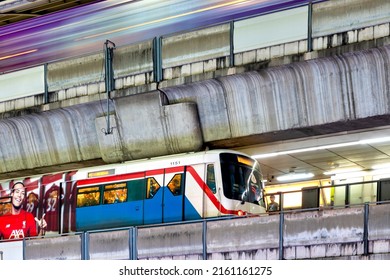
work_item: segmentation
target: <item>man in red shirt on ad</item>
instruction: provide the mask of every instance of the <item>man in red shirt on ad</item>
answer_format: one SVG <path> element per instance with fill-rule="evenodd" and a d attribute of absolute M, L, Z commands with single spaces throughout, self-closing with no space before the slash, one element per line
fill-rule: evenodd
<path fill-rule="evenodd" d="M 43 216 L 41 220 L 39 220 L 30 213 L 26 211 L 22 208 L 26 194 L 26 189 L 23 183 L 17 182 L 12 186 L 11 191 L 11 198 L 12 206 L 11 213 L 5 215 L 0 217 L 0 239 L 21 239 L 32 236 L 43 235 L 43 231 L 47 224 Z M 38 234 L 37 230 L 36 221 L 40 229 Z"/>

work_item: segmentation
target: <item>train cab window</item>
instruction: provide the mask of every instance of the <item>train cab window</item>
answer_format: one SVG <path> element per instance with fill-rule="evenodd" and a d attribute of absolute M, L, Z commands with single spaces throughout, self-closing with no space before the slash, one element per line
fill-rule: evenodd
<path fill-rule="evenodd" d="M 209 189 L 215 194 L 216 192 L 215 173 L 214 168 L 214 164 L 208 164 L 207 166 L 206 183 Z"/>
<path fill-rule="evenodd" d="M 120 203 L 125 202 L 126 202 L 127 198 L 127 186 L 125 182 L 121 182 L 121 183 L 110 184 L 104 186 L 104 204 Z"/>
<path fill-rule="evenodd" d="M 156 180 L 152 177 L 148 178 L 147 179 L 147 191 L 146 198 L 149 199 L 155 196 L 155 195 L 160 188 L 160 186 Z"/>
<path fill-rule="evenodd" d="M 181 195 L 182 193 L 182 174 L 175 174 L 174 176 L 168 184 L 168 187 L 174 196 Z"/>
<path fill-rule="evenodd" d="M 78 189 L 77 196 L 77 207 L 82 207 L 98 205 L 100 204 L 100 188 L 101 187 L 98 186 L 94 187 L 90 187 L 82 188 Z"/>
<path fill-rule="evenodd" d="M 248 158 L 226 153 L 227 154 L 221 154 L 221 169 L 225 196 L 228 198 L 261 205 L 265 205 L 263 193 L 263 186 L 261 180 L 262 177 L 256 163 L 253 159 Z"/>

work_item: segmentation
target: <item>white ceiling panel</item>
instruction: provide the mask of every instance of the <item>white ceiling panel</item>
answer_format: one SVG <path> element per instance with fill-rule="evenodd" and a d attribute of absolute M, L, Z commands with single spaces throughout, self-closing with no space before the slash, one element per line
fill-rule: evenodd
<path fill-rule="evenodd" d="M 247 147 L 243 147 L 237 150 L 247 153 L 252 156 L 257 155 L 265 156 L 257 159 L 262 167 L 263 174 L 268 178 L 280 176 L 289 173 L 292 169 L 296 172 L 311 172 L 315 174 L 314 179 L 322 179 L 329 178 L 329 175 L 323 175 L 324 171 L 328 171 L 338 169 L 357 169 L 370 170 L 374 165 L 390 163 L 390 138 L 384 142 L 365 144 L 359 143 L 367 140 L 378 139 L 390 136 L 390 127 L 382 127 L 374 130 L 358 131 L 354 133 L 345 133 L 316 137 L 258 145 Z M 334 145 L 342 145 L 346 143 L 352 143 L 348 146 L 340 147 L 334 147 Z M 308 151 L 296 152 L 304 148 L 310 149 Z M 270 184 L 280 184 L 275 179 Z"/>

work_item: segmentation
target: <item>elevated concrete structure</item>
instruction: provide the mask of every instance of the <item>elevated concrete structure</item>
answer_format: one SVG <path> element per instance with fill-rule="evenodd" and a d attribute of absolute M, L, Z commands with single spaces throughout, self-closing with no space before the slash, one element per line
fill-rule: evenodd
<path fill-rule="evenodd" d="M 113 135 L 104 135 L 102 130 L 105 126 L 105 101 L 98 101 L 5 119 L 0 121 L 8 140 L 0 143 L 0 147 L 4 161 L 1 172 L 11 177 L 16 175 L 18 171 L 68 164 L 102 159 L 106 162 L 116 162 L 159 155 L 197 150 L 206 145 L 213 147 L 221 146 L 234 147 L 238 138 L 241 145 L 249 144 L 378 126 L 387 125 L 389 120 L 389 89 L 387 78 L 389 74 L 390 54 L 390 46 L 385 46 L 368 50 L 321 58 L 218 78 L 175 87 L 169 87 L 142 95 L 131 95 L 126 89 L 115 91 L 111 124 L 119 129 L 113 131 Z"/>

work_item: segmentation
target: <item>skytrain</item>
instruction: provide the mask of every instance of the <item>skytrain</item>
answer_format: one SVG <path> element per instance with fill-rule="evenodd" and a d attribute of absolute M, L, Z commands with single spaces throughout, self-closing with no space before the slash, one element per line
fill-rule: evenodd
<path fill-rule="evenodd" d="M 0 200 L 0 216 L 9 215 L 12 206 L 11 188 L 15 182 L 23 182 L 26 187 L 24 209 L 38 219 L 44 218 L 47 223 L 46 234 L 56 234 L 139 225 L 157 224 L 202 219 L 230 215 L 258 215 L 266 212 L 262 174 L 258 162 L 245 154 L 229 150 L 208 151 L 166 156 L 123 163 L 107 165 L 55 174 L 47 174 L 31 178 L 17 179 L 1 183 Z"/>

